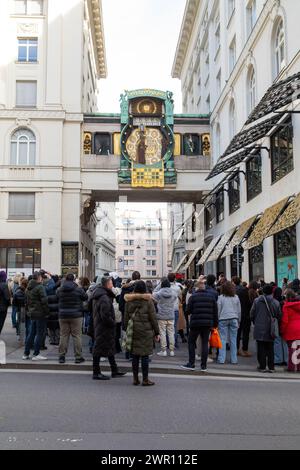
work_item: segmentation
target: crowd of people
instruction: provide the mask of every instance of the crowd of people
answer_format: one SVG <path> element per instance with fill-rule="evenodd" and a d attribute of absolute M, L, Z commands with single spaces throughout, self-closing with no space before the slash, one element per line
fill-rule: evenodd
<path fill-rule="evenodd" d="M 73 339 L 75 364 L 85 362 L 82 351 L 82 333 L 90 336 L 89 348 L 93 358 L 93 380 L 109 380 L 109 376 L 101 372 L 101 362 L 105 357 L 109 361 L 112 379 L 126 375 L 118 369 L 115 355 L 123 351 L 132 364 L 133 384 L 140 385 L 139 368 L 141 363 L 143 386 L 155 385 L 149 378 L 149 364 L 158 342 L 161 348 L 156 354 L 161 357 L 175 356 L 180 340 L 188 343 L 188 362 L 180 367 L 188 370 L 195 370 L 196 360 L 201 361 L 200 371 L 206 372 L 208 363 L 215 361 L 219 364 L 225 364 L 227 359 L 233 364 L 238 364 L 238 357 L 250 358 L 252 354 L 249 350 L 250 331 L 253 323 L 253 335 L 257 345 L 258 371 L 274 373 L 276 365 L 286 365 L 288 371 L 300 371 L 300 359 L 297 352 L 300 345 L 300 281 L 296 279 L 290 283 L 285 278 L 281 288 L 274 283 L 254 282 L 247 284 L 238 277 L 234 277 L 229 281 L 222 273 L 217 280 L 213 274 L 202 276 L 196 281 L 177 282 L 175 274 L 170 273 L 156 285 L 151 281 L 142 281 L 139 272 L 135 271 L 130 279 L 122 280 L 117 273 L 107 273 L 102 277 L 97 277 L 91 282 L 85 277 L 77 279 L 71 272 L 64 277 L 56 276 L 42 270 L 26 278 L 21 272 L 9 281 L 4 271 L 0 271 L 0 335 L 7 315 L 8 307 L 12 305 L 11 319 L 19 340 L 24 346 L 23 360 L 43 361 L 48 359 L 43 353 L 47 348 L 45 341 L 48 336 L 50 344 L 58 346 L 58 363 L 65 363 L 71 335 Z M 220 345 L 217 349 L 210 343 L 211 333 L 218 331 Z"/>

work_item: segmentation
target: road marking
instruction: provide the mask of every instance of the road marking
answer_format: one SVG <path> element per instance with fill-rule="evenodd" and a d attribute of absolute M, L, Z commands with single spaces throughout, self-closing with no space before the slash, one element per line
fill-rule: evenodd
<path fill-rule="evenodd" d="M 217 381 L 239 381 L 269 383 L 291 383 L 295 384 L 300 385 L 300 380 L 295 379 L 275 378 L 246 377 L 209 376 L 209 374 L 201 376 L 180 374 L 161 374 L 153 372 L 150 377 L 154 377 L 166 379 L 170 378 L 175 379 L 182 379 L 182 378 L 191 380 L 210 381 L 212 380 Z M 0 369 L 0 373 L 21 374 L 45 374 L 68 375 L 87 375 L 91 376 L 91 372 L 87 371 L 79 371 L 71 370 L 73 371 L 61 370 L 52 370 L 14 369 Z M 132 377 L 132 373 L 128 373 L 128 377 Z"/>

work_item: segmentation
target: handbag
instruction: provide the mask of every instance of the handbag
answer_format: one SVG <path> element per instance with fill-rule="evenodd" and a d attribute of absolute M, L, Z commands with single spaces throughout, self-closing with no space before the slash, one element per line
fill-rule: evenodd
<path fill-rule="evenodd" d="M 127 327 L 125 336 L 122 343 L 122 348 L 129 352 L 130 352 L 132 348 L 133 338 L 133 329 L 135 316 L 138 310 L 136 309 L 131 318 L 129 319 Z"/>
<path fill-rule="evenodd" d="M 218 329 L 216 328 L 214 328 L 211 332 L 209 342 L 211 347 L 213 348 L 222 349 L 222 344 Z"/>
<path fill-rule="evenodd" d="M 279 327 L 277 318 L 273 315 L 271 311 L 270 306 L 264 294 L 263 297 L 266 304 L 268 312 L 270 316 L 271 322 L 270 331 L 270 335 L 273 340 L 279 337 Z"/>

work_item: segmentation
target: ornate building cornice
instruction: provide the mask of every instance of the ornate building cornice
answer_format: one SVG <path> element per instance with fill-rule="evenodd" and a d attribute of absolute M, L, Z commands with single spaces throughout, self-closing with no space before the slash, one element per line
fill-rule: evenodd
<path fill-rule="evenodd" d="M 185 10 L 178 42 L 176 50 L 175 57 L 172 70 L 172 77 L 180 79 L 183 65 L 186 55 L 190 39 L 194 25 L 196 16 L 199 6 L 201 0 L 187 0 Z"/>
<path fill-rule="evenodd" d="M 107 78 L 107 67 L 105 46 L 104 29 L 103 21 L 102 4 L 102 0 L 88 0 L 88 5 L 90 12 L 92 35 L 96 55 L 95 59 L 96 63 L 98 78 Z"/>

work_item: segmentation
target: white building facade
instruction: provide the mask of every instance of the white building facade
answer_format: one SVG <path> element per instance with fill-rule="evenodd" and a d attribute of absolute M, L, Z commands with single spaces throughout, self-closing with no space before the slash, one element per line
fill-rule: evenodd
<path fill-rule="evenodd" d="M 247 1 L 221 0 L 210 1 L 188 0 L 183 21 L 172 73 L 173 77 L 179 78 L 182 84 L 184 112 L 210 113 L 213 158 L 215 166 L 209 177 L 214 182 L 214 188 L 205 201 L 205 242 L 207 249 L 200 261 L 206 272 L 225 272 L 227 277 L 239 274 L 247 281 L 264 278 L 268 282 L 276 280 L 280 285 L 284 276 L 291 280 L 297 277 L 300 271 L 300 227 L 299 223 L 300 139 L 299 91 L 300 87 L 300 48 L 298 28 L 296 19 L 300 13 L 300 3 L 287 0 L 251 0 Z M 240 252 L 244 250 L 243 258 L 238 263 L 237 246 Z"/>
<path fill-rule="evenodd" d="M 96 215 L 97 219 L 96 236 L 96 275 L 99 276 L 115 271 L 116 263 L 116 226 L 115 203 L 104 202 L 97 205 Z"/>
<path fill-rule="evenodd" d="M 157 280 L 168 273 L 167 261 L 168 257 L 167 218 L 167 208 L 158 209 L 155 214 L 150 213 L 150 209 L 125 208 L 117 205 L 116 216 L 117 220 L 116 237 L 116 243 L 117 259 L 116 270 L 122 278 L 131 278 L 133 271 L 140 271 L 142 279 L 150 279 Z"/>
<path fill-rule="evenodd" d="M 101 0 L 2 0 L 0 8 L 0 35 L 3 46 L 0 53 L 0 269 L 5 269 L 11 276 L 17 271 L 29 273 L 42 267 L 54 273 L 63 273 L 72 269 L 77 273 L 89 275 L 94 268 L 96 216 L 89 219 L 79 216 L 89 211 L 87 197 L 81 190 L 82 128 L 83 114 L 97 110 L 98 79 L 106 77 L 106 66 Z"/>

